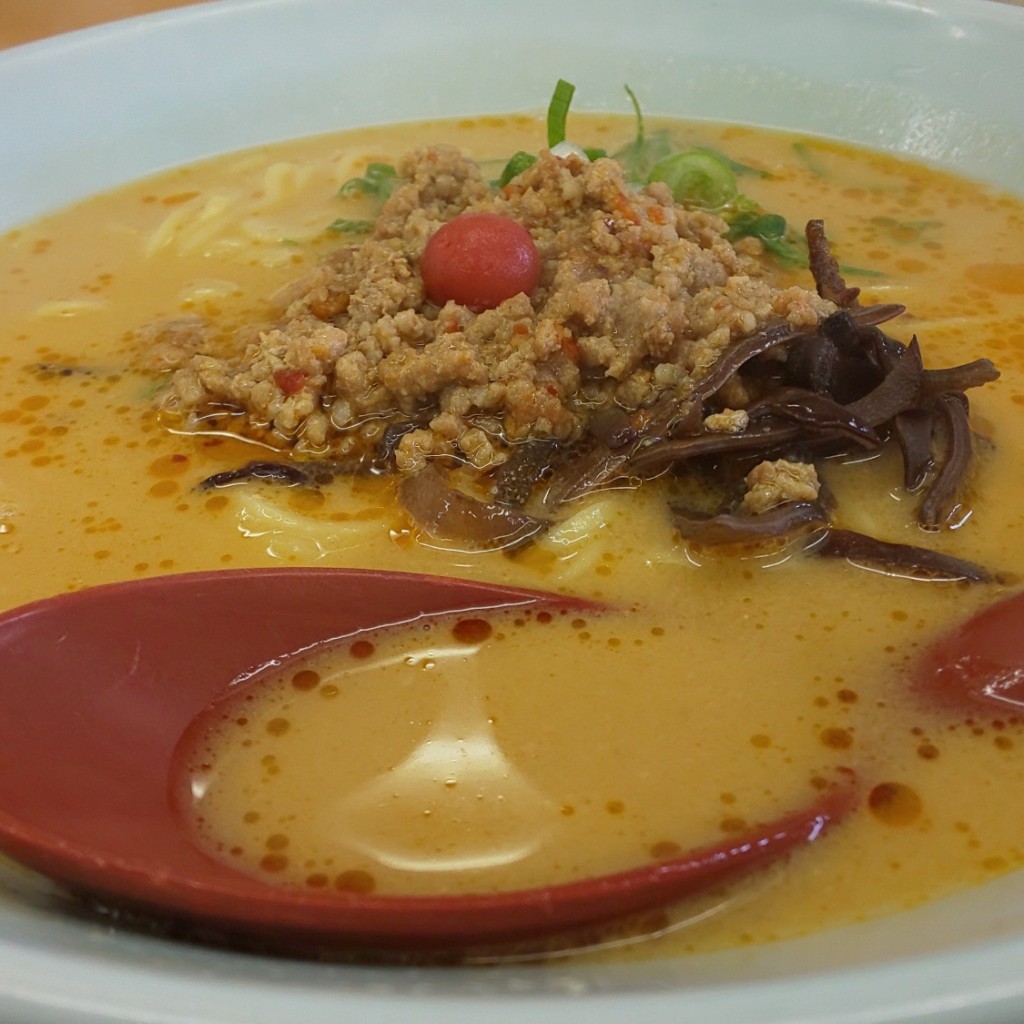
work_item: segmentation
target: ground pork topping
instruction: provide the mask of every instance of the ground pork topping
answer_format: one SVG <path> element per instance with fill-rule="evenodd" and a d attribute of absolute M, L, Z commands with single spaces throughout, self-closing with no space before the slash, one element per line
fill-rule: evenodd
<path fill-rule="evenodd" d="M 786 502 L 798 501 L 813 502 L 818 498 L 820 485 L 814 465 L 784 460 L 759 462 L 745 477 L 747 490 L 742 503 L 743 510 L 755 514 L 765 512 Z"/>
<path fill-rule="evenodd" d="M 560 159 L 547 152 L 499 193 L 486 182 L 478 165 L 449 146 L 434 146 L 406 155 L 396 167 L 402 181 L 384 205 L 371 238 L 330 255 L 308 278 L 288 291 L 282 321 L 234 356 L 196 354 L 176 372 L 164 406 L 195 427 L 223 415 L 231 431 L 254 435 L 281 448 L 326 452 L 369 416 L 414 422 L 417 433 L 397 448 L 399 470 L 418 469 L 427 454 L 480 464 L 485 447 L 487 465 L 503 462 L 511 445 L 528 438 L 581 439 L 592 411 L 610 402 L 638 410 L 666 391 L 684 395 L 693 374 L 710 364 L 731 340 L 777 318 L 802 326 L 834 311 L 834 305 L 806 289 L 773 289 L 761 262 L 725 241 L 726 223 L 711 214 L 683 209 L 661 183 L 637 190 L 615 160 Z M 478 314 L 451 302 L 439 307 L 426 300 L 418 265 L 427 241 L 440 225 L 469 210 L 508 215 L 527 228 L 542 259 L 541 279 L 531 295 L 518 295 Z M 483 447 L 475 420 L 483 416 L 490 443 Z"/>
<path fill-rule="evenodd" d="M 920 519 L 929 528 L 951 515 L 970 459 L 965 390 L 998 376 L 986 359 L 942 371 L 924 370 L 916 340 L 906 347 L 877 327 L 903 311 L 896 305 L 860 307 L 857 289 L 846 288 L 820 222 L 811 221 L 805 235 L 814 287 L 775 283 L 782 279 L 759 237 L 732 238 L 731 224 L 720 215 L 679 202 L 664 181 L 632 181 L 618 160 L 543 153 L 499 188 L 487 181 L 479 165 L 450 146 L 436 145 L 405 155 L 370 236 L 330 253 L 314 271 L 282 292 L 277 322 L 241 331 L 233 350 L 207 324 L 178 320 L 139 331 L 149 365 L 177 366 L 161 404 L 177 428 L 231 432 L 304 459 L 403 475 L 398 497 L 421 528 L 436 535 L 461 531 L 472 546 L 501 546 L 536 536 L 591 489 L 667 476 L 673 483 L 671 505 L 679 533 L 703 542 L 745 542 L 830 526 L 814 460 L 850 447 L 877 447 L 896 437 L 917 488 L 925 487 Z M 518 238 L 530 251 L 529 292 L 508 289 L 470 308 L 437 285 L 433 266 L 425 286 L 423 269 L 468 223 Z M 291 478 L 261 465 L 253 473 L 261 479 Z M 905 423 L 920 424 L 912 448 Z M 515 512 L 514 530 L 501 511 Z"/>

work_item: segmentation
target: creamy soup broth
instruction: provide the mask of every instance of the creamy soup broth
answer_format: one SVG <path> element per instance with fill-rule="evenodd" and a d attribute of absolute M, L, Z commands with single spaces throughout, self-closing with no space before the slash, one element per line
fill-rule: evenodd
<path fill-rule="evenodd" d="M 340 183 L 417 145 L 446 140 L 499 169 L 510 152 L 536 149 L 544 126 L 531 116 L 375 128 L 256 149 L 180 169 L 99 196 L 9 233 L 1 244 L 0 537 L 2 607 L 100 583 L 187 570 L 290 564 L 381 567 L 473 577 L 580 594 L 625 610 L 581 623 L 569 619 L 497 631 L 455 671 L 414 666 L 418 685 L 373 667 L 332 681 L 330 667 L 315 667 L 351 728 L 337 775 L 313 777 L 296 791 L 335 798 L 361 821 L 362 837 L 342 839 L 331 869 L 371 877 L 378 891 L 453 891 L 543 884 L 637 865 L 668 850 L 711 843 L 801 805 L 829 771 L 853 766 L 864 789 L 856 812 L 812 847 L 722 893 L 678 910 L 679 923 L 714 905 L 722 910 L 643 945 L 647 953 L 666 955 L 790 937 L 903 909 L 1020 867 L 1024 858 L 1024 729 L 1012 723 L 972 726 L 914 703 L 902 682 L 906 662 L 931 638 L 999 595 L 1006 586 L 922 583 L 806 556 L 786 548 L 740 554 L 688 548 L 675 537 L 657 487 L 601 493 L 565 525 L 517 556 L 452 550 L 416 535 L 395 504 L 392 481 L 344 478 L 319 491 L 251 484 L 210 492 L 195 489 L 203 478 L 261 455 L 258 446 L 225 436 L 182 435 L 156 413 L 160 360 L 139 361 L 138 327 L 164 317 L 197 312 L 230 330 L 270 316 L 271 297 L 339 243 L 324 227 L 337 217 L 365 215 L 359 201 L 336 198 Z M 713 147 L 772 174 L 743 181 L 743 191 L 796 224 L 822 216 L 841 262 L 879 273 L 850 279 L 866 302 L 900 302 L 909 310 L 890 330 L 904 342 L 917 332 L 927 364 L 948 365 L 988 355 L 1003 372 L 999 382 L 972 393 L 972 422 L 983 441 L 962 526 L 923 536 L 894 459 L 884 456 L 827 468 L 846 526 L 887 539 L 934 546 L 1016 578 L 1024 571 L 1022 455 L 1024 451 L 1024 207 L 1019 200 L 931 169 L 836 144 L 743 128 L 695 124 L 674 127 L 688 143 Z M 494 814 L 476 830 L 461 873 L 458 827 L 432 833 L 411 853 L 381 858 L 388 828 L 368 811 L 373 780 L 407 760 L 431 730 L 478 731 L 507 772 L 509 814 Z M 279 820 L 253 826 L 253 790 L 238 785 L 224 802 L 221 847 L 247 846 L 250 870 L 281 846 Z M 613 150 L 633 133 L 629 120 L 576 114 L 571 137 Z M 263 721 L 297 715 L 314 731 L 323 694 L 288 692 L 289 677 L 281 681 L 285 712 L 268 697 Z M 311 854 L 290 865 L 297 885 L 328 870 Z M 271 740 L 261 739 L 260 758 L 295 759 Z M 449 794 L 413 796 L 442 815 Z M 492 834 L 503 855 L 488 858 L 480 834 Z M 529 856 L 505 856 L 520 839 Z M 262 759 L 249 782 L 259 790 Z"/>

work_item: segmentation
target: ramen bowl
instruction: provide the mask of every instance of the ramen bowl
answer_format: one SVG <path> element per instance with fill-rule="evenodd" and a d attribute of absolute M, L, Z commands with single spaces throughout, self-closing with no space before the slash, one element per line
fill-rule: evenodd
<path fill-rule="evenodd" d="M 840 139 L 934 163 L 1024 195 L 1024 112 L 1018 103 L 1024 12 L 998 3 L 946 0 L 927 5 L 809 0 L 718 4 L 640 2 L 627 10 L 607 2 L 478 6 L 467 2 L 376 5 L 315 0 L 230 0 L 119 23 L 21 47 L 0 55 L 4 112 L 0 121 L 2 225 L 6 230 L 87 195 L 174 166 L 242 147 L 364 125 L 539 109 L 558 77 L 576 83 L 579 109 L 623 110 L 623 83 L 628 83 L 651 114 L 754 124 Z M 201 1021 L 218 1024 L 298 1019 L 313 1024 L 347 1015 L 368 1021 L 579 1021 L 691 1019 L 713 1024 L 866 1021 L 997 1022 L 1024 1016 L 1024 881 L 1018 873 L 901 914 L 800 939 L 692 957 L 594 965 L 568 962 L 472 968 L 296 962 L 183 943 L 104 913 L 92 914 L 13 865 L 5 865 L 0 910 L 0 1007 L 3 1016 L 28 1021 Z"/>

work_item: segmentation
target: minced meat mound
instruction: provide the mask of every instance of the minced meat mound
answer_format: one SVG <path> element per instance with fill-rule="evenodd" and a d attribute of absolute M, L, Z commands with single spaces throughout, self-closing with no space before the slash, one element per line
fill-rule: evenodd
<path fill-rule="evenodd" d="M 279 322 L 255 332 L 228 358 L 194 352 L 181 358 L 163 405 L 188 425 L 211 429 L 223 415 L 223 428 L 311 458 L 376 458 L 386 437 L 395 469 L 416 473 L 430 458 L 443 457 L 484 470 L 501 465 L 518 441 L 548 438 L 571 443 L 585 434 L 589 417 L 611 405 L 629 411 L 649 406 L 666 393 L 684 401 L 693 382 L 731 342 L 772 322 L 811 327 L 837 308 L 811 289 L 772 286 L 757 241 L 727 242 L 725 221 L 711 214 L 685 209 L 660 182 L 638 189 L 627 182 L 617 161 L 542 154 L 535 164 L 496 192 L 476 163 L 449 146 L 433 146 L 405 156 L 396 167 L 402 182 L 385 203 L 370 238 L 331 253 L 315 271 L 288 291 Z M 426 299 L 418 264 L 428 239 L 441 224 L 468 210 L 510 215 L 528 229 L 542 259 L 537 289 L 479 313 L 451 302 L 439 307 Z"/>

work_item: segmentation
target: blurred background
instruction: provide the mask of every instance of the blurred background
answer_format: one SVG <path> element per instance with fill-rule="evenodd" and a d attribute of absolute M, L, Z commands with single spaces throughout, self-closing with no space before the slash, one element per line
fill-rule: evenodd
<path fill-rule="evenodd" d="M 144 13 L 202 3 L 206 0 L 0 0 L 0 47 L 7 47 L 58 33 Z M 1024 6 L 1024 0 L 997 0 L 1002 2 Z M 979 3 L 996 2 L 996 0 L 975 0 Z M 927 6 L 928 0 L 915 0 Z"/>
<path fill-rule="evenodd" d="M 135 15 L 202 2 L 202 0 L 0 0 L 0 46 L 11 46 L 61 32 L 68 31 Z"/>

